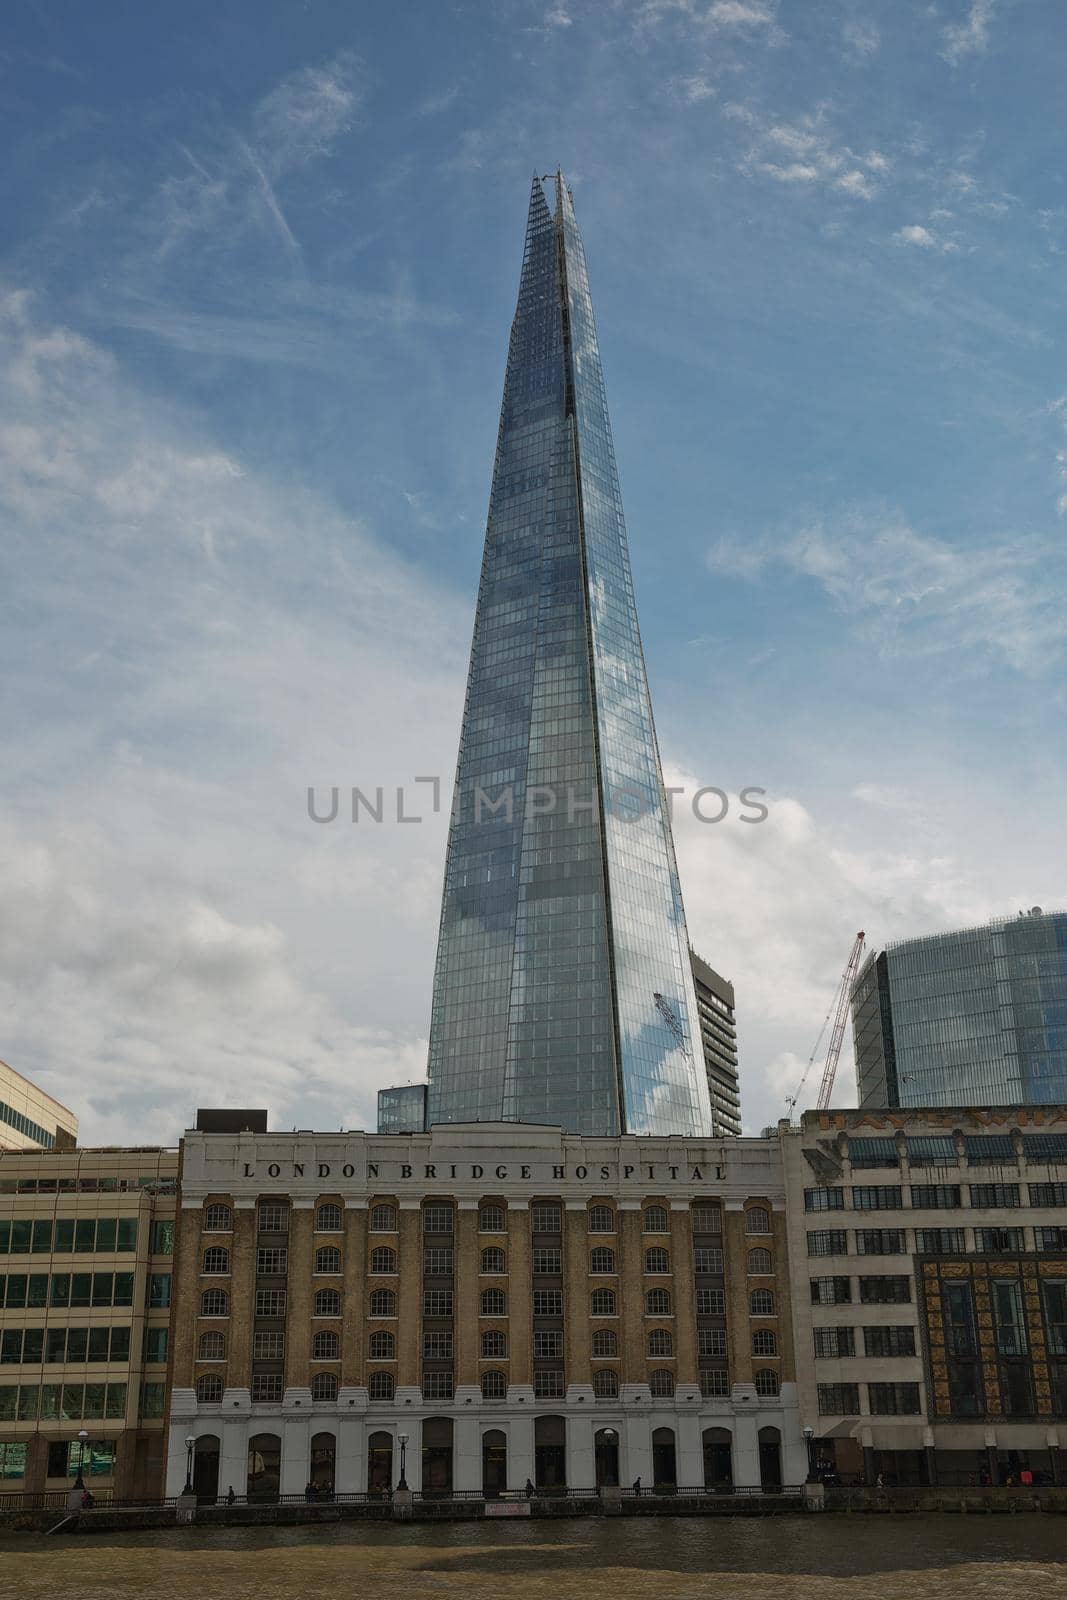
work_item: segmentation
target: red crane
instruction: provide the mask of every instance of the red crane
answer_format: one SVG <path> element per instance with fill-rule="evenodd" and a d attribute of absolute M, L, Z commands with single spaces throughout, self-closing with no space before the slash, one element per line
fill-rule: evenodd
<path fill-rule="evenodd" d="M 795 1109 L 806 1082 L 828 1024 L 833 1021 L 817 1102 L 817 1109 L 824 1110 L 829 1106 L 834 1084 L 848 1013 L 849 998 L 865 942 L 865 932 L 861 930 L 856 936 L 829 1011 L 825 1018 L 796 1092 L 786 1100 L 791 1116 Z"/>

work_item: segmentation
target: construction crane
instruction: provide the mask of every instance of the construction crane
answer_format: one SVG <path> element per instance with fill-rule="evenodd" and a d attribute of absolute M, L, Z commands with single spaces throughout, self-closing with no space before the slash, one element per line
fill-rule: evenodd
<path fill-rule="evenodd" d="M 850 994 L 865 942 L 865 931 L 857 933 L 833 1000 L 825 1018 L 797 1089 L 787 1101 L 791 1120 L 801 1095 L 828 1025 L 832 1022 L 829 1045 L 824 1065 L 816 1109 L 823 1110 L 829 1106 L 844 1036 Z"/>

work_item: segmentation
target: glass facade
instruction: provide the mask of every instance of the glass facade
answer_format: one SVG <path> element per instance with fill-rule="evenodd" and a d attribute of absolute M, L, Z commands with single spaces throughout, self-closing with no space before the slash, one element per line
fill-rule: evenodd
<path fill-rule="evenodd" d="M 403 1134 L 423 1131 L 425 1124 L 426 1084 L 410 1084 L 379 1090 L 377 1100 L 377 1132 L 381 1134 Z"/>
<path fill-rule="evenodd" d="M 447 854 L 430 1036 L 426 1123 L 497 1119 L 558 1124 L 580 1133 L 708 1134 L 711 1121 L 683 909 L 637 621 L 623 515 L 583 249 L 568 189 L 558 178 L 555 214 L 534 179 L 517 307 L 511 333 Z"/>
<path fill-rule="evenodd" d="M 852 1006 L 860 1106 L 943 1106 L 997 1104 L 1058 1104 L 1067 1099 L 1067 914 L 1035 912 L 956 932 L 895 944 L 865 966 L 853 989 Z"/>

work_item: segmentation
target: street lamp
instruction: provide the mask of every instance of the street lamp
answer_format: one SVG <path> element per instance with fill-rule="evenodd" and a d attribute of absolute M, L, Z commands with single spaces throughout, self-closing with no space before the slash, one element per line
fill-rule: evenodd
<path fill-rule="evenodd" d="M 400 1445 L 400 1467 L 399 1480 L 397 1484 L 397 1490 L 407 1491 L 408 1487 L 405 1474 L 406 1464 L 406 1449 L 409 1436 L 405 1433 L 400 1433 L 397 1438 Z"/>
<path fill-rule="evenodd" d="M 196 1441 L 194 1436 L 187 1436 L 185 1442 L 187 1453 L 187 1470 L 185 1488 L 185 1493 L 192 1493 L 192 1481 L 193 1453 Z"/>
<path fill-rule="evenodd" d="M 807 1449 L 808 1468 L 807 1483 L 811 1484 L 819 1482 L 815 1464 L 814 1443 L 814 1429 L 809 1425 L 802 1429 Z"/>
<path fill-rule="evenodd" d="M 89 1437 L 88 1430 L 82 1429 L 78 1434 L 79 1447 L 78 1458 L 78 1468 L 74 1488 L 79 1489 L 84 1489 L 83 1469 L 85 1446 Z"/>
<path fill-rule="evenodd" d="M 606 1427 L 600 1431 L 604 1446 L 603 1468 L 606 1480 L 610 1478 L 612 1480 L 610 1484 L 605 1481 L 604 1487 L 615 1487 L 618 1482 L 618 1465 L 617 1456 L 612 1460 L 612 1451 L 616 1444 L 617 1438 L 616 1431 L 610 1427 Z"/>

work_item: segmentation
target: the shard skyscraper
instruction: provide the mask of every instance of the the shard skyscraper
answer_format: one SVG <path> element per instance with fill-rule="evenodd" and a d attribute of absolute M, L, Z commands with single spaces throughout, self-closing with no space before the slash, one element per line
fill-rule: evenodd
<path fill-rule="evenodd" d="M 569 190 L 557 175 L 554 215 L 539 178 L 533 182 L 517 308 L 511 332 L 448 847 L 431 1022 L 426 1121 L 432 1123 L 499 1119 L 552 1124 L 586 1134 L 710 1135 L 711 1120 L 682 902 L 633 594 L 626 535 L 583 247 Z"/>

